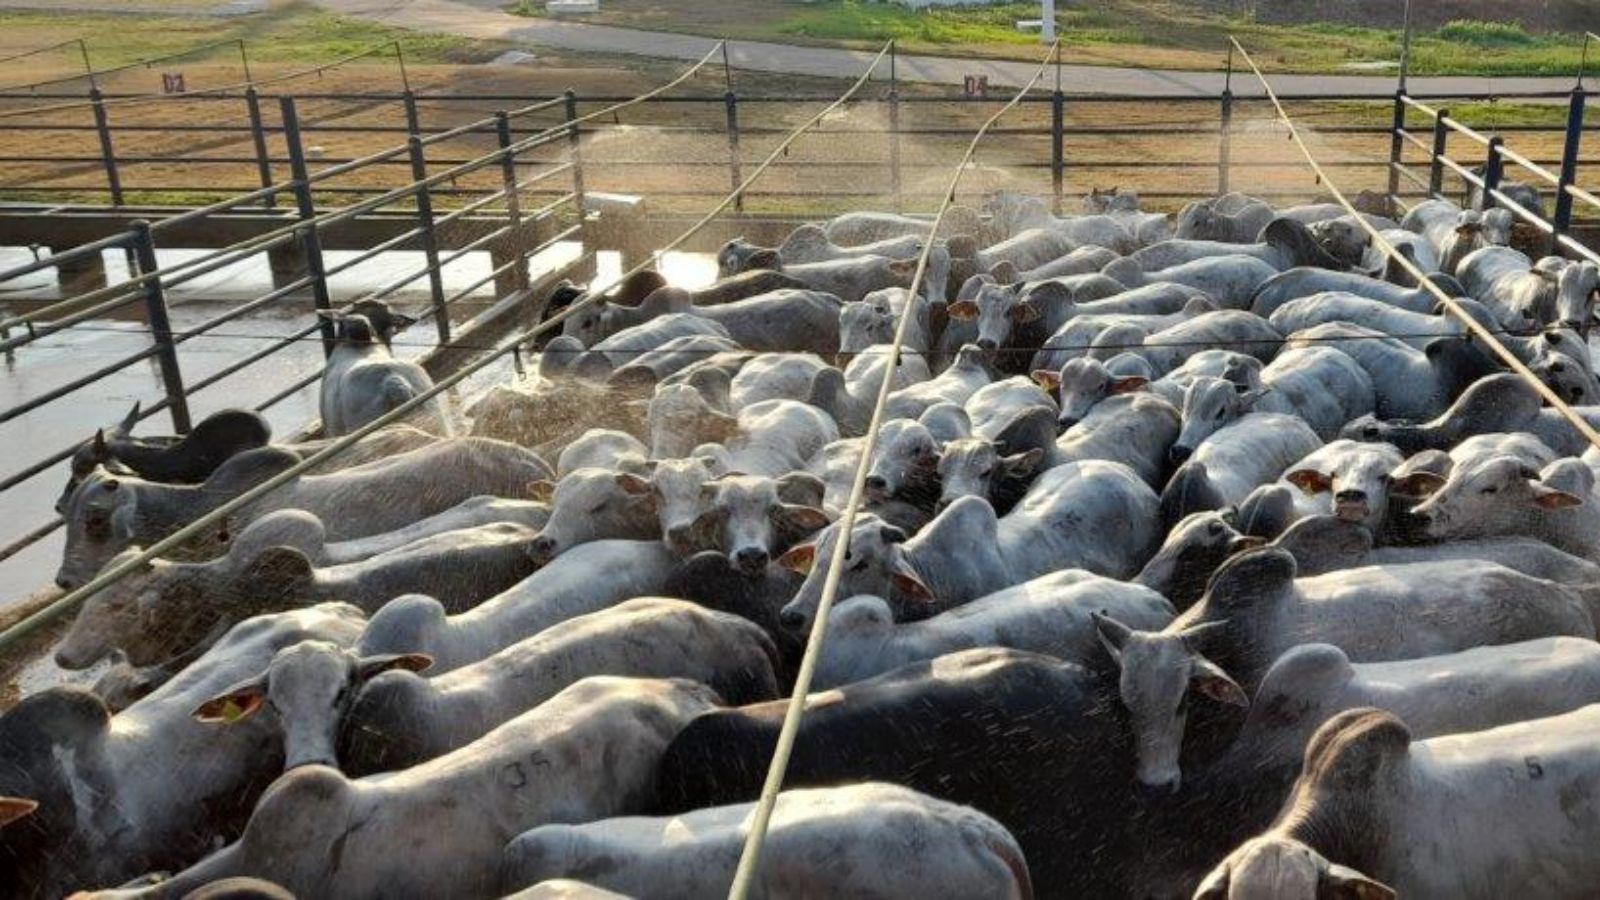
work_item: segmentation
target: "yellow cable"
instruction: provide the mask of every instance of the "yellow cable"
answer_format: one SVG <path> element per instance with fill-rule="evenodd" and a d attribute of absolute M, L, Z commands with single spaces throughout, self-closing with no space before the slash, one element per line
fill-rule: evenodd
<path fill-rule="evenodd" d="M 838 530 L 823 589 L 769 770 L 748 832 L 729 895 L 732 900 L 743 900 L 748 895 L 759 863 L 761 849 L 784 777 L 807 697 L 832 604 L 837 593 L 850 538 L 893 379 L 895 365 L 885 367 L 847 502 L 838 523 Z M 955 170 L 933 222 L 929 240 L 925 241 L 908 291 L 915 296 L 924 275 L 938 229 L 955 197 L 956 189 L 981 140 L 996 121 L 1015 107 L 1043 75 L 1060 41 L 1053 44 L 1033 77 L 999 110 L 990 117 L 974 135 Z M 896 361 L 913 315 L 909 311 L 901 317 L 887 359 Z"/>

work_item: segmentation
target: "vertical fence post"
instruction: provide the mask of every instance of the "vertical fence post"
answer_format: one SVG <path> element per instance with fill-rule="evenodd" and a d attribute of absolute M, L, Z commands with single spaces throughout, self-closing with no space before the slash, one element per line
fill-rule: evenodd
<path fill-rule="evenodd" d="M 1233 96 L 1231 89 L 1231 78 L 1233 69 L 1234 49 L 1230 42 L 1224 88 L 1220 100 L 1219 138 L 1218 155 L 1218 195 L 1229 192 L 1231 180 L 1231 159 Z"/>
<path fill-rule="evenodd" d="M 1402 134 L 1405 128 L 1406 114 L 1405 89 L 1396 90 L 1394 102 L 1391 130 L 1391 144 L 1389 158 L 1387 186 L 1387 195 L 1391 202 L 1397 202 L 1400 186 L 1400 167 L 1403 149 Z"/>
<path fill-rule="evenodd" d="M 509 151 L 512 141 L 509 118 L 505 111 L 495 113 L 497 138 L 501 154 L 501 165 L 508 219 L 511 229 L 511 243 L 517 265 L 511 270 L 513 290 L 524 291 L 529 287 L 529 277 L 521 243 L 521 231 L 518 227 L 522 220 L 520 208 L 520 196 L 514 154 Z"/>
<path fill-rule="evenodd" d="M 730 190 L 737 190 L 742 181 L 739 128 L 737 109 L 737 98 L 734 91 L 730 90 L 725 93 L 726 123 L 729 153 Z M 740 193 L 735 195 L 734 201 L 735 209 L 742 212 L 744 208 L 744 196 Z"/>
<path fill-rule="evenodd" d="M 1576 171 L 1579 159 L 1586 101 L 1585 91 L 1580 87 L 1573 89 L 1569 103 L 1569 112 L 1561 165 L 1557 184 L 1550 252 L 1554 254 L 1560 253 L 1560 237 L 1566 234 L 1570 226 L 1573 198 L 1568 189 L 1576 182 Z"/>
<path fill-rule="evenodd" d="M 260 183 L 263 188 L 272 187 L 273 179 L 271 163 L 262 117 L 258 92 L 251 86 L 245 89 L 246 104 Z M 270 208 L 276 205 L 276 194 L 268 194 L 264 200 L 264 205 Z"/>
<path fill-rule="evenodd" d="M 1051 168 L 1053 207 L 1054 213 L 1058 215 L 1062 213 L 1064 193 L 1064 93 L 1058 88 L 1051 94 Z"/>
<path fill-rule="evenodd" d="M 103 163 L 106 173 L 112 205 L 119 206 L 123 203 L 122 187 L 109 125 L 100 90 L 97 86 L 90 86 L 90 96 L 95 124 L 97 131 Z"/>
<path fill-rule="evenodd" d="M 428 178 L 424 144 L 419 136 L 413 135 L 407 141 L 412 179 L 415 184 L 415 195 L 416 217 L 420 233 L 419 238 L 426 260 L 431 302 L 440 343 L 445 344 L 450 341 L 450 326 L 448 309 L 444 302 L 444 293 L 436 238 L 430 186 L 423 182 Z"/>
<path fill-rule="evenodd" d="M 1218 194 L 1229 193 L 1231 181 L 1231 155 L 1232 133 L 1231 123 L 1233 112 L 1233 95 L 1230 88 L 1225 88 L 1221 96 L 1218 157 Z"/>
<path fill-rule="evenodd" d="M 280 107 L 285 140 L 290 163 L 293 193 L 296 201 L 298 215 L 302 222 L 300 233 L 315 309 L 324 312 L 332 312 L 331 299 L 316 225 L 308 221 L 315 218 L 315 209 L 295 103 L 291 96 L 280 97 Z M 334 348 L 335 330 L 329 316 L 318 316 L 325 356 L 330 356 Z"/>
<path fill-rule="evenodd" d="M 1430 198 L 1442 199 L 1443 175 L 1449 129 L 1446 122 L 1449 113 L 1449 109 L 1438 109 L 1434 123 L 1429 175 L 1429 190 Z"/>
<path fill-rule="evenodd" d="M 1503 159 L 1500 152 L 1504 139 L 1499 136 L 1492 136 L 1490 140 L 1487 149 L 1483 175 L 1483 187 L 1480 207 L 1484 210 L 1492 209 L 1497 204 L 1491 193 L 1498 189 L 1501 183 L 1503 168 Z"/>
<path fill-rule="evenodd" d="M 157 357 L 169 410 L 176 434 L 186 434 L 192 429 L 184 385 L 173 338 L 161 277 L 157 275 L 144 283 L 147 316 L 153 339 L 158 348 Z M 140 219 L 131 223 L 133 238 L 133 250 L 139 274 L 146 275 L 159 271 L 153 238 L 148 221 Z"/>
<path fill-rule="evenodd" d="M 420 121 L 415 94 L 407 87 L 404 91 L 402 97 L 407 130 L 409 135 L 415 136 L 421 133 Z"/>
<path fill-rule="evenodd" d="M 892 88 L 888 94 L 889 116 L 889 157 L 891 186 L 894 196 L 896 212 L 904 212 L 904 202 L 901 159 L 900 100 L 897 90 Z"/>
<path fill-rule="evenodd" d="M 565 107 L 565 116 L 568 123 L 569 144 L 572 156 L 573 178 L 575 201 L 581 218 L 584 212 L 584 199 L 585 191 L 580 143 L 581 139 L 580 126 L 572 123 L 577 119 L 577 99 L 574 91 L 569 89 L 564 92 Z"/>

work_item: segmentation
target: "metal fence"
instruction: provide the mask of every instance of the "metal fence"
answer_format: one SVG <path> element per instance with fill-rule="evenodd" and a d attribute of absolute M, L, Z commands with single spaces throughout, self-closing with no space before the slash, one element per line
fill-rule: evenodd
<path fill-rule="evenodd" d="M 117 121 L 114 95 L 96 96 L 82 112 L 50 113 L 41 121 L 0 118 L 0 140 L 21 133 L 51 135 L 73 145 L 71 153 L 0 153 L 0 167 L 42 167 L 47 176 L 76 166 L 77 177 L 0 186 L 0 197 L 127 206 L 157 194 L 164 204 L 224 194 L 249 197 L 240 203 L 272 208 L 294 179 L 289 129 L 315 151 L 315 140 L 342 147 L 361 147 L 424 135 L 424 118 L 451 122 L 491 104 L 525 103 L 529 98 L 505 95 L 385 94 L 301 94 L 297 102 L 385 112 L 387 120 L 354 121 L 345 115 L 274 121 L 263 110 L 285 99 L 251 92 L 186 98 L 207 122 Z M 1073 191 L 1115 179 L 1135 182 L 1152 203 L 1170 205 L 1237 186 L 1271 199 L 1305 195 L 1305 190 L 1258 185 L 1273 172 L 1291 173 L 1297 165 L 1290 159 L 1255 158 L 1239 149 L 1256 138 L 1239 121 L 1262 115 L 1262 100 L 1225 91 L 1214 97 L 1076 96 L 1058 90 L 1025 96 L 1015 125 L 995 130 L 994 164 L 1019 179 L 1047 184 L 1059 210 Z M 853 104 L 860 120 L 818 134 L 848 140 L 823 159 L 811 153 L 778 164 L 791 175 L 761 189 L 759 196 L 772 210 L 803 210 L 806 203 L 881 196 L 898 209 L 924 208 L 939 192 L 919 183 L 942 168 L 940 146 L 960 141 L 997 101 L 976 97 L 906 93 L 891 83 L 886 93 Z M 662 149 L 623 146 L 593 158 L 604 190 L 640 193 L 659 200 L 711 197 L 737 183 L 761 141 L 783 134 L 785 114 L 813 96 L 743 94 L 730 90 L 720 94 L 659 97 L 624 121 L 588 123 L 577 130 L 586 143 L 643 128 Z M 1394 164 L 1406 146 L 1430 147 L 1405 127 L 1404 112 L 1449 102 L 1573 103 L 1577 123 L 1567 129 L 1572 156 L 1528 156 L 1533 165 L 1575 174 L 1581 160 L 1581 135 L 1600 127 L 1582 125 L 1582 90 L 1565 93 L 1513 94 L 1284 96 L 1291 103 L 1354 105 L 1372 113 L 1392 104 L 1395 123 L 1328 125 L 1316 133 L 1346 142 L 1353 150 L 1328 164 L 1382 182 L 1384 146 Z M 331 175 L 315 179 L 315 193 L 329 202 L 377 193 L 412 166 L 404 147 L 377 152 L 319 156 Z M 511 141 L 541 133 L 537 110 L 580 112 L 622 97 L 549 97 L 506 116 Z M 496 122 L 479 119 L 425 136 L 426 145 L 455 138 L 466 151 L 429 155 L 428 166 L 459 166 L 478 158 L 471 143 L 496 136 Z M 142 147 L 152 136 L 208 136 L 232 142 L 214 152 L 161 152 Z M 1177 122 L 1106 122 L 1136 106 L 1168 110 Z M 1561 127 L 1513 124 L 1495 129 L 1497 136 L 1531 138 L 1563 134 Z M 1391 167 L 1390 194 L 1420 196 L 1432 185 L 1402 176 Z M 430 193 L 442 205 L 477 195 L 475 190 L 446 183 Z M 1144 155 L 1129 149 L 1181 139 L 1185 152 Z M 538 161 L 559 165 L 569 148 L 549 143 Z M 1453 121 L 1447 129 L 1486 143 L 1491 139 Z M 20 98 L 0 95 L 0 105 Z"/>
<path fill-rule="evenodd" d="M 575 126 L 525 127 L 519 139 L 512 124 L 553 109 L 563 123 L 573 118 L 573 98 L 559 97 L 498 113 L 449 130 L 411 135 L 399 145 L 316 169 L 308 158 L 295 97 L 277 98 L 289 180 L 269 182 L 232 198 L 149 221 L 135 220 L 107 235 L 0 272 L 0 284 L 51 271 L 66 285 L 69 273 L 99 266 L 106 251 L 122 251 L 130 259 L 130 277 L 0 321 L 0 352 L 9 356 L 66 329 L 132 308 L 143 314 L 151 339 L 148 347 L 107 362 L 0 411 L 0 425 L 64 400 L 131 367 L 154 360 L 160 372 L 164 397 L 140 410 L 139 420 L 167 411 L 177 434 L 191 429 L 190 398 L 319 333 L 325 354 L 332 351 L 333 328 L 327 317 L 272 340 L 199 379 L 184 379 L 177 347 L 269 306 L 307 295 L 319 313 L 335 309 L 329 278 L 393 250 L 421 251 L 424 263 L 363 292 L 356 300 L 385 298 L 425 281 L 429 300 L 421 319 L 432 319 L 440 349 L 452 344 L 462 302 L 493 282 L 496 298 L 529 291 L 529 259 L 580 235 L 582 182 L 576 165 L 544 159 L 542 149 L 554 144 L 569 148 L 578 138 Z M 262 254 L 273 260 L 275 287 L 181 332 L 170 324 L 168 302 L 172 290 Z M 399 185 L 339 206 L 319 208 L 315 198 L 339 177 L 397 159 L 405 164 Z M 168 236 L 198 229 L 238 228 L 243 222 L 255 233 L 197 258 L 158 265 L 157 249 Z M 0 504 L 9 490 L 71 458 L 75 444 L 55 449 L 0 476 Z M 489 134 L 498 146 L 492 152 L 444 163 L 429 159 L 430 150 L 469 134 Z M 442 272 L 472 253 L 488 253 L 491 264 L 487 274 L 447 294 Z M 320 380 L 320 367 L 273 394 L 255 408 L 265 411 Z M 324 246 L 331 234 L 348 243 L 354 233 L 364 249 L 334 264 L 325 257 Z M 60 526 L 59 519 L 0 549 L 0 560 L 8 558 Z M 448 210 L 436 210 L 433 198 L 447 189 L 459 198 Z M 114 192 L 119 181 L 115 158 L 107 156 L 107 188 Z M 458 186 L 475 176 L 488 184 L 469 190 Z M 279 195 L 288 197 L 288 209 L 276 210 Z M 536 206 L 526 201 L 535 191 L 544 197 Z M 255 111 L 260 98 L 246 96 Z"/>

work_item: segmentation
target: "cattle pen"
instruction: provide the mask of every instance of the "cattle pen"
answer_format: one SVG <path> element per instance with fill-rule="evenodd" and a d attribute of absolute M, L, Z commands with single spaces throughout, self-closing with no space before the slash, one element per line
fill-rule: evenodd
<path fill-rule="evenodd" d="M 1514 217 L 1519 248 L 1599 263 L 1600 195 L 1584 186 L 1586 134 L 1586 89 L 1530 94 L 1433 94 L 1278 96 L 1251 63 L 1219 96 L 1149 98 L 1078 93 L 1059 81 L 1059 52 L 1015 96 L 958 95 L 900 85 L 890 42 L 841 95 L 742 94 L 716 50 L 655 90 L 637 96 L 282 93 L 253 87 L 166 97 L 94 92 L 88 98 L 36 92 L 0 94 L 0 147 L 17 147 L 18 135 L 46 133 L 78 151 L 0 154 L 0 167 L 17 167 L 29 181 L 0 192 L 0 247 L 32 248 L 32 258 L 0 271 L 0 289 L 14 289 L 0 328 L 9 371 L 27 372 L 30 353 L 72 334 L 108 330 L 132 339 L 112 361 L 91 360 L 15 398 L 0 419 L 20 452 L 1 476 L 0 564 L 37 574 L 59 550 L 64 518 L 35 515 L 88 433 L 37 446 L 31 438 L 76 406 L 130 372 L 146 371 L 128 421 L 163 420 L 180 437 L 216 410 L 250 405 L 304 440 L 319 436 L 306 410 L 336 340 L 333 314 L 363 301 L 387 300 L 426 322 L 394 340 L 395 354 L 418 360 L 437 383 L 430 391 L 309 453 L 304 459 L 62 594 L 47 591 L 12 609 L 0 638 L 8 678 L 50 644 L 57 625 L 91 595 L 204 531 L 228 530 L 227 516 L 441 394 L 464 395 L 499 380 L 520 379 L 566 320 L 632 276 L 668 262 L 668 254 L 709 254 L 734 237 L 774 245 L 801 223 L 874 203 L 939 224 L 953 205 L 980 207 L 996 192 L 1034 192 L 1058 215 L 1100 188 L 1133 191 L 1157 210 L 1236 190 L 1270 201 L 1332 199 L 1352 211 L 1398 217 L 1421 201 L 1482 195 Z M 785 730 L 793 737 L 833 596 L 890 383 L 882 381 Z M 208 308 L 206 318 L 176 321 L 184 305 L 264 258 L 270 287 Z M 783 774 L 774 767 L 734 893 L 742 897 Z M 1530 121 L 1468 126 L 1450 107 L 1522 104 Z M 282 333 L 241 332 L 242 322 L 280 306 L 306 312 Z M 189 353 L 212 338 L 237 339 L 253 349 L 221 362 Z M 169 120 L 120 122 L 121 110 L 151 106 L 174 112 Z M 1338 123 L 1312 126 L 1287 112 L 1299 103 Z M 1548 212 L 1512 187 L 1530 184 L 1554 200 Z M 931 240 L 920 251 L 910 291 L 927 275 Z M 1531 376 L 1489 331 L 1482 332 L 1522 376 Z M 348 274 L 377 261 L 381 274 L 357 283 Z M 898 355 L 911 316 L 901 317 L 891 348 Z M 565 281 L 589 283 L 577 300 L 560 290 Z M 1430 287 L 1470 330 L 1478 324 Z M 350 107 L 357 116 L 307 113 Z M 1557 410 L 1566 401 L 1539 384 Z"/>

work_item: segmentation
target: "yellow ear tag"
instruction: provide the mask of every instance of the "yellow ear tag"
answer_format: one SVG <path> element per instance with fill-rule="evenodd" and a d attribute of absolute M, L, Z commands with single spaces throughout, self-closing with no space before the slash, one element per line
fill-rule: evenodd
<path fill-rule="evenodd" d="M 228 724 L 232 724 L 240 720 L 244 715 L 244 709 L 231 697 L 224 700 L 221 712 L 221 719 Z"/>

